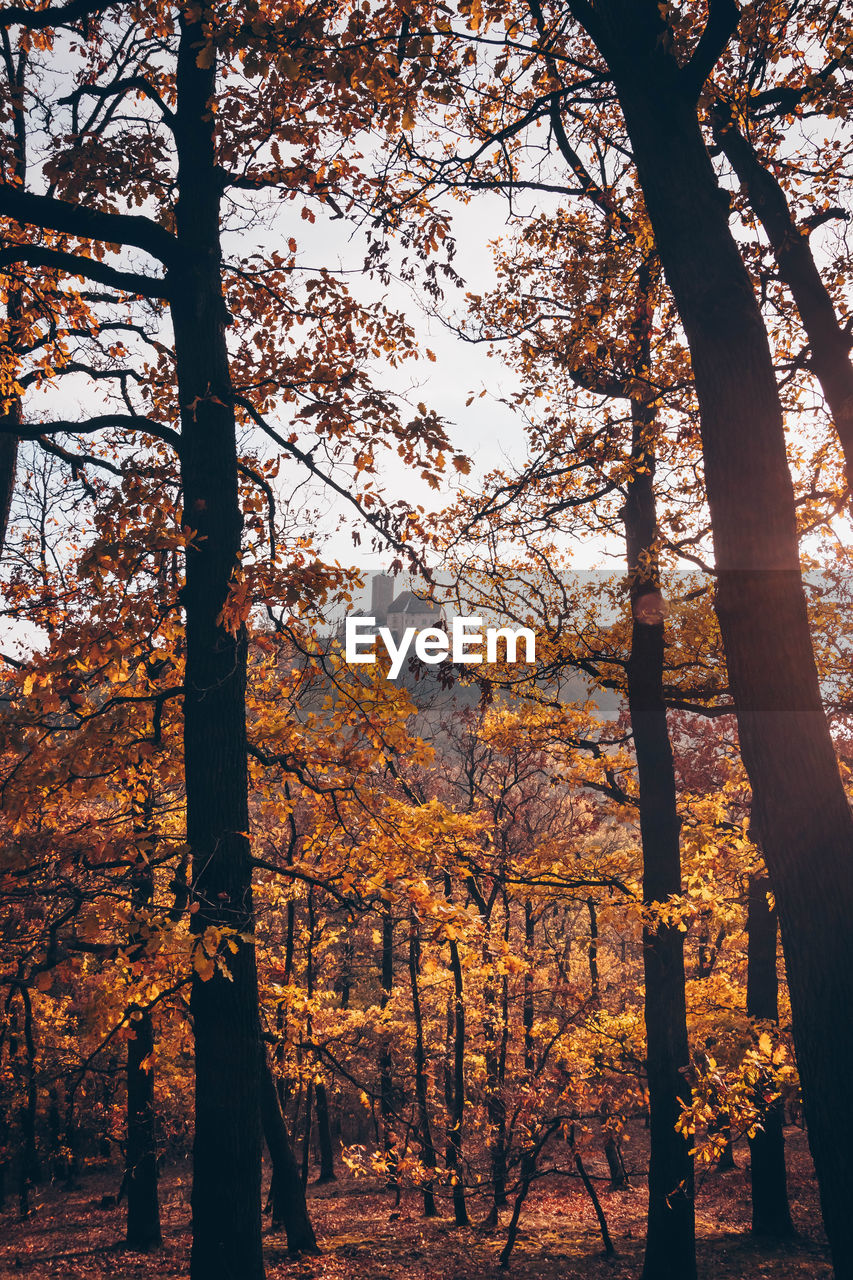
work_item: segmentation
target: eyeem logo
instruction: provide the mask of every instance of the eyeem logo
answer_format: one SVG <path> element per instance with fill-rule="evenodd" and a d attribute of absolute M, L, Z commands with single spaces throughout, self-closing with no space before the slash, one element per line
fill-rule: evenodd
<path fill-rule="evenodd" d="M 399 675 L 414 640 L 414 654 L 425 664 L 433 665 L 449 659 L 458 664 L 494 663 L 498 661 L 499 642 L 504 641 L 507 662 L 535 663 L 535 633 L 527 628 L 488 627 L 483 630 L 483 618 L 476 616 L 458 616 L 453 619 L 450 633 L 442 629 L 429 627 L 421 629 L 411 626 L 402 631 L 398 641 L 390 628 L 382 626 L 377 629 L 375 616 L 347 617 L 345 625 L 345 658 L 349 664 L 375 664 L 376 655 L 368 651 L 378 636 L 391 660 L 388 677 L 393 680 Z M 524 657 L 520 660 L 517 655 L 520 639 L 524 646 Z"/>

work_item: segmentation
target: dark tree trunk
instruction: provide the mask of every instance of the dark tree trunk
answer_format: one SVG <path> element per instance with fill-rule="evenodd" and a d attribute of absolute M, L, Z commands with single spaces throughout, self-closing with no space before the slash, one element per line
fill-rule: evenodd
<path fill-rule="evenodd" d="M 307 928 L 305 986 L 307 996 L 310 1002 L 314 992 L 314 946 L 316 917 L 313 887 L 309 889 L 307 900 Z M 303 1188 L 307 1188 L 309 1174 L 313 1117 L 314 1081 L 309 1079 L 307 1084 L 305 1102 L 305 1115 L 301 1158 L 301 1176 Z M 313 1031 L 310 1012 L 306 1024 L 306 1038 L 310 1042 Z M 294 1122 L 295 1127 L 298 1104 L 298 1098 Z"/>
<path fill-rule="evenodd" d="M 387 1186 L 396 1190 L 398 1183 L 397 1171 L 398 1157 L 393 1127 L 394 1109 L 393 1063 L 389 1035 L 385 1032 L 380 1053 L 380 1105 L 383 1133 L 383 1141 L 388 1172 L 387 1177 Z M 382 927 L 381 980 L 382 990 L 380 1006 L 383 1011 L 390 1000 L 393 988 L 393 919 L 389 906 L 384 913 Z"/>
<path fill-rule="evenodd" d="M 135 1034 L 127 1043 L 127 1125 L 125 1179 L 127 1194 L 126 1244 L 130 1249 L 143 1251 L 162 1245 L 159 1205 L 153 1057 L 154 1029 L 150 1010 L 137 1008 L 132 1012 L 131 1027 Z M 135 911 L 144 911 L 153 898 L 154 884 L 151 858 L 157 842 L 151 830 L 154 795 L 148 787 L 145 791 L 139 813 L 134 822 L 138 851 L 132 879 L 132 899 Z M 144 953 L 144 935 L 135 927 L 130 944 Z"/>
<path fill-rule="evenodd" d="M 162 1244 L 159 1209 L 154 1094 L 154 1077 L 151 1059 L 154 1047 L 153 1021 L 149 1010 L 140 1010 L 138 1019 L 132 1023 L 135 1036 L 127 1042 L 127 1131 L 126 1164 L 127 1214 L 126 1243 L 131 1250 L 145 1251 Z"/>
<path fill-rule="evenodd" d="M 811 347 L 810 366 L 818 378 L 834 420 L 844 454 L 849 488 L 853 480 L 853 366 L 850 359 L 850 338 L 838 319 L 831 297 L 822 280 L 806 232 L 797 226 L 783 189 L 773 173 L 763 164 L 751 144 L 735 125 L 730 108 L 726 104 L 716 103 L 713 115 L 714 136 L 742 183 L 751 206 L 762 222 L 775 256 L 781 278 L 789 290 L 799 313 Z"/>
<path fill-rule="evenodd" d="M 15 481 L 18 444 L 16 429 L 21 426 L 22 414 L 20 401 L 17 397 L 4 414 L 0 416 L 0 552 L 4 546 Z M 11 321 L 11 301 L 7 306 L 7 314 Z"/>
<path fill-rule="evenodd" d="M 19 1189 L 19 1213 L 22 1220 L 29 1218 L 31 1211 L 30 1193 L 33 1187 L 40 1179 L 41 1174 L 39 1165 L 36 1134 L 38 1096 L 36 1074 L 36 1053 L 31 999 L 27 987 L 21 986 L 20 992 L 24 1013 L 24 1039 L 26 1080 L 24 1104 L 21 1110 L 21 1155 Z"/>
<path fill-rule="evenodd" d="M 68 1153 L 66 1172 L 66 1186 L 70 1189 L 75 1185 L 79 1171 L 78 1147 L 79 1143 L 77 1123 L 75 1117 L 75 1089 L 66 1085 L 66 1099 L 64 1125 L 65 1133 L 65 1143 Z"/>
<path fill-rule="evenodd" d="M 600 990 L 598 956 L 598 929 L 596 905 L 593 897 L 588 897 L 587 902 L 590 924 L 590 935 L 588 947 L 588 959 L 590 978 L 590 989 L 591 999 L 597 1003 L 600 997 Z"/>
<path fill-rule="evenodd" d="M 260 1094 L 263 1131 L 273 1168 L 270 1196 L 272 1203 L 273 1228 L 285 1228 L 289 1252 L 293 1254 L 319 1252 L 315 1235 L 308 1213 L 304 1189 L 279 1102 L 275 1083 L 266 1052 L 262 1048 L 260 1057 L 261 1067 Z"/>
<path fill-rule="evenodd" d="M 309 1080 L 306 1091 L 306 1104 L 301 1156 L 301 1180 L 303 1189 L 307 1187 L 309 1176 L 313 1113 L 313 1097 L 314 1087 L 313 1082 Z"/>
<path fill-rule="evenodd" d="M 193 1219 L 191 1280 L 262 1280 L 264 1273 L 261 1238 L 261 1141 L 258 1058 L 260 1052 L 251 865 L 249 841 L 245 708 L 246 636 L 241 620 L 220 618 L 239 562 L 242 521 L 238 493 L 233 393 L 226 344 L 219 230 L 221 183 L 213 147 L 215 67 L 199 67 L 199 50 L 207 47 L 207 11 L 189 9 L 180 18 L 175 134 L 178 157 L 176 223 L 181 262 L 171 271 L 171 305 L 180 401 L 183 522 L 195 535 L 186 555 L 186 584 L 182 593 L 186 624 L 184 739 L 188 842 L 193 856 L 193 929 L 200 949 L 206 930 L 233 930 L 239 948 L 220 957 L 230 976 L 216 968 L 207 981 L 194 972 L 191 999 L 196 1071 L 192 1209 Z"/>
<path fill-rule="evenodd" d="M 534 1009 L 533 976 L 535 945 L 535 923 L 532 904 L 529 899 L 525 901 L 525 968 L 522 1010 L 524 1053 L 524 1067 L 527 1078 L 527 1087 L 532 1089 L 534 1085 L 535 1059 L 534 1052 Z"/>
<path fill-rule="evenodd" d="M 455 940 L 449 940 L 451 970 L 455 989 L 448 1010 L 448 1032 L 452 1034 L 452 1071 L 445 1076 L 445 1090 L 448 1109 L 445 1161 L 450 1180 L 454 1210 L 455 1226 L 470 1226 L 467 1210 L 462 1162 L 463 1142 L 462 1134 L 465 1106 L 465 1055 L 466 1035 L 463 977 L 458 945 Z M 445 876 L 445 895 L 450 898 L 451 888 L 449 876 Z"/>
<path fill-rule="evenodd" d="M 425 1217 L 438 1216 L 434 1193 L 434 1176 L 437 1163 L 429 1119 L 428 1088 L 422 1014 L 418 979 L 420 963 L 420 950 L 417 922 L 413 916 L 410 926 L 409 951 L 409 969 L 415 1030 L 415 1086 L 418 1115 L 417 1126 L 423 1164 L 427 1173 L 422 1188 Z"/>
<path fill-rule="evenodd" d="M 0 1212 L 5 1211 L 6 1205 L 7 1183 L 7 1177 L 9 1165 L 7 1153 L 10 1127 L 7 1114 L 5 1097 L 0 1094 Z"/>
<path fill-rule="evenodd" d="M 529 1151 L 525 1151 L 522 1155 L 520 1164 L 519 1185 L 514 1203 L 507 1234 L 507 1238 L 499 1259 L 500 1268 L 504 1270 L 508 1269 L 511 1255 L 518 1233 L 518 1228 L 522 1210 L 536 1171 L 536 1156 Z"/>
<path fill-rule="evenodd" d="M 315 1087 L 315 1101 L 317 1118 L 318 1136 L 320 1151 L 320 1173 L 317 1181 L 321 1184 L 336 1180 L 334 1165 L 327 1090 L 323 1083 L 318 1082 Z"/>
<path fill-rule="evenodd" d="M 764 1103 L 759 1085 L 757 1100 L 762 1113 L 762 1126 L 749 1141 L 752 1200 L 752 1230 L 756 1234 L 779 1238 L 790 1238 L 795 1234 L 788 1198 L 785 1156 L 784 1115 L 782 1100 Z M 778 1023 L 777 934 L 777 918 L 768 901 L 769 880 L 765 875 L 752 874 L 749 879 L 747 925 L 748 941 L 747 1014 L 758 1021 Z"/>
<path fill-rule="evenodd" d="M 622 1152 L 621 1145 L 615 1136 L 608 1134 L 605 1139 L 603 1148 L 610 1175 L 610 1190 L 626 1190 L 630 1184 Z"/>
<path fill-rule="evenodd" d="M 632 457 L 635 467 L 623 511 L 633 616 L 631 650 L 627 668 L 628 699 L 637 765 L 643 865 L 643 900 L 646 905 L 660 904 L 681 893 L 680 832 L 673 759 L 663 695 L 664 625 L 655 554 L 657 525 L 654 485 L 656 421 L 654 407 L 635 397 L 632 401 Z M 674 925 L 662 923 L 644 928 L 643 945 L 650 1145 L 648 1218 L 643 1280 L 689 1280 L 696 1275 L 694 1175 L 688 1140 L 675 1129 L 683 1107 L 691 1102 L 685 1071 L 689 1064 L 686 1009 L 683 933 Z M 643 264 L 635 331 L 635 378 L 650 380 L 651 263 Z"/>
<path fill-rule="evenodd" d="M 12 396 L 0 418 L 0 554 L 4 548 L 14 488 L 19 440 L 18 435 L 23 419 L 21 396 Z M 11 112 L 14 141 L 12 151 L 11 173 L 15 182 L 22 186 L 26 183 L 27 169 L 27 138 L 24 90 L 28 56 L 20 50 L 16 66 L 11 57 L 5 59 L 7 78 L 7 102 Z M 20 288 L 7 281 L 6 314 L 9 329 L 5 344 L 7 357 L 14 355 L 16 349 L 20 349 L 22 312 Z"/>
<path fill-rule="evenodd" d="M 605 1255 L 609 1258 L 615 1257 L 616 1253 L 602 1206 L 594 1185 L 585 1167 L 581 1154 L 574 1141 L 574 1126 L 572 1126 L 572 1136 L 570 1144 L 575 1165 L 583 1185 L 592 1203 L 600 1229 Z"/>
<path fill-rule="evenodd" d="M 853 822 L 823 710 L 801 578 L 793 488 L 787 462 L 782 414 L 768 341 L 757 301 L 727 222 L 727 199 L 718 186 L 698 125 L 692 77 L 678 69 L 655 0 L 598 0 L 594 9 L 579 0 L 569 0 L 609 62 L 625 118 L 657 246 L 689 341 L 700 409 L 706 484 L 715 546 L 718 612 L 737 715 L 741 748 L 779 912 L 791 1000 L 798 1063 L 825 1224 L 837 1277 L 853 1278 L 853 1161 L 853 1119 L 847 1089 L 848 1066 L 853 1057 L 853 1022 L 838 1015 L 853 1004 Z"/>

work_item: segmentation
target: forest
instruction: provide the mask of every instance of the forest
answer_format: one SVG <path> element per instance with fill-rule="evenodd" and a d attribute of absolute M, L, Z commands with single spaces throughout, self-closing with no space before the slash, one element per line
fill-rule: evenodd
<path fill-rule="evenodd" d="M 0 12 L 0 1276 L 489 1280 L 853 1278 L 853 812 L 853 604 L 852 14 L 842 0 L 19 0 Z M 445 635 L 455 615 L 530 638 L 469 656 Z M 359 619 L 361 651 L 376 660 L 347 661 L 349 619 Z"/>

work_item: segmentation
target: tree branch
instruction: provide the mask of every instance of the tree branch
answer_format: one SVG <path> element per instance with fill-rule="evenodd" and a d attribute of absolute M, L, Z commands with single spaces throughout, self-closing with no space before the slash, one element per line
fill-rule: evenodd
<path fill-rule="evenodd" d="M 738 27 L 740 12 L 735 0 L 708 0 L 708 17 L 705 27 L 690 59 L 681 70 L 680 77 L 682 87 L 686 95 L 693 101 L 697 100 L 707 79 Z"/>
<path fill-rule="evenodd" d="M 143 76 L 137 75 L 102 86 L 91 84 L 85 84 L 78 87 L 74 92 L 59 100 L 61 104 L 77 105 L 83 96 L 97 97 L 102 99 L 112 96 L 118 96 L 135 89 L 153 102 L 158 108 L 165 122 L 173 129 L 175 122 L 175 113 L 170 109 L 154 86 Z"/>
<path fill-rule="evenodd" d="M 6 27 L 14 25 L 23 26 L 29 30 L 44 29 L 50 27 L 64 26 L 96 13 L 102 12 L 111 6 L 114 0 L 71 0 L 65 5 L 34 10 L 15 5 L 0 7 L 0 26 Z"/>
<path fill-rule="evenodd" d="M 74 276 L 81 276 L 120 290 L 124 292 L 157 300 L 168 299 L 169 289 L 165 279 L 133 272 L 122 271 L 105 263 L 66 251 L 49 249 L 35 245 L 16 244 L 0 250 L 0 271 L 13 264 L 25 264 L 55 269 Z"/>
<path fill-rule="evenodd" d="M 77 422 L 65 420 L 28 425 L 12 424 L 8 428 L 0 417 L 0 434 L 15 434 L 19 439 L 40 441 L 40 437 L 59 434 L 78 435 L 92 434 L 104 429 L 115 428 L 144 432 L 164 441 L 180 452 L 181 440 L 179 433 L 142 415 L 105 414 Z"/>
<path fill-rule="evenodd" d="M 235 394 L 234 403 L 245 410 L 253 421 L 283 450 L 302 464 L 313 475 L 336 493 L 354 508 L 365 522 L 391 546 L 414 564 L 419 564 L 417 553 L 414 548 L 394 535 L 393 530 L 362 505 L 356 497 L 318 466 L 311 455 L 281 435 L 248 400 Z"/>
<path fill-rule="evenodd" d="M 178 262 L 178 243 L 176 237 L 147 216 L 120 214 L 94 209 L 54 197 L 25 191 L 19 186 L 0 182 L 0 213 L 13 219 L 23 225 L 30 225 L 113 244 L 132 245 L 157 258 L 167 267 Z"/>

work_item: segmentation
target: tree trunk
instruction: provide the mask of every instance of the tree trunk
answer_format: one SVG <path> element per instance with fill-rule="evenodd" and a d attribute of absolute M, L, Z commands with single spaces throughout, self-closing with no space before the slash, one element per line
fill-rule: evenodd
<path fill-rule="evenodd" d="M 260 1091 L 263 1131 L 273 1168 L 271 1189 L 273 1228 L 285 1227 L 289 1252 L 293 1254 L 319 1252 L 315 1235 L 308 1213 L 304 1189 L 279 1102 L 275 1083 L 266 1052 L 262 1048 L 260 1056 L 261 1070 Z"/>
<path fill-rule="evenodd" d="M 144 1251 L 162 1245 L 159 1208 L 154 1096 L 154 1077 L 151 1057 L 154 1047 L 153 1019 L 149 1010 L 138 1010 L 139 1016 L 132 1024 L 135 1036 L 127 1042 L 127 1130 L 126 1163 L 127 1213 L 126 1242 L 131 1250 Z"/>
<path fill-rule="evenodd" d="M 306 1104 L 301 1156 L 301 1182 L 304 1190 L 307 1186 L 309 1177 L 313 1113 L 313 1081 L 309 1081 L 306 1090 Z"/>
<path fill-rule="evenodd" d="M 393 1129 L 394 1111 L 393 1082 L 393 1064 L 389 1035 L 384 1031 L 380 1056 L 380 1109 L 382 1118 L 383 1140 L 387 1170 L 387 1186 L 396 1190 L 398 1183 L 397 1171 L 398 1157 Z M 382 991 L 380 1005 L 383 1012 L 387 1006 L 393 990 L 393 919 L 389 905 L 383 917 L 382 929 L 381 977 Z"/>
<path fill-rule="evenodd" d="M 615 1135 L 609 1134 L 605 1137 L 603 1148 L 610 1175 L 610 1190 L 624 1190 L 629 1188 L 630 1184 L 622 1152 L 621 1145 Z"/>
<path fill-rule="evenodd" d="M 7 1176 L 9 1167 L 8 1156 L 9 1122 L 6 1107 L 6 1099 L 0 1092 L 0 1213 L 6 1210 Z"/>
<path fill-rule="evenodd" d="M 768 342 L 757 300 L 727 223 L 727 200 L 718 185 L 701 136 L 693 96 L 673 57 L 655 0 L 599 0 L 594 9 L 579 0 L 569 0 L 610 62 L 657 245 L 689 342 L 700 409 L 706 483 L 718 571 L 717 607 L 737 714 L 741 747 L 778 907 L 789 982 L 797 1057 L 824 1218 L 837 1277 L 853 1278 L 853 1167 L 847 1155 L 853 1146 L 853 1119 L 847 1094 L 847 1067 L 853 1056 L 853 1023 L 838 1014 L 853 1004 L 853 823 L 822 705 L 800 571 L 793 490 L 787 462 L 782 414 Z"/>
<path fill-rule="evenodd" d="M 428 1097 L 428 1088 L 422 1014 L 418 979 L 420 960 L 420 952 L 417 922 L 413 915 L 410 925 L 409 952 L 409 969 L 415 1030 L 415 1052 L 414 1057 L 416 1098 L 418 1113 L 418 1133 L 423 1164 L 427 1173 L 422 1187 L 425 1217 L 438 1216 L 434 1193 L 434 1176 L 437 1162 L 429 1118 Z"/>
<path fill-rule="evenodd" d="M 801 318 L 811 349 L 810 366 L 818 379 L 833 417 L 845 458 L 848 487 L 853 488 L 853 366 L 850 359 L 850 339 L 837 317 L 831 297 L 822 280 L 806 233 L 797 226 L 783 189 L 773 173 L 763 164 L 752 146 L 736 126 L 730 109 L 726 104 L 716 103 L 712 117 L 715 138 L 735 171 L 746 192 L 750 204 L 762 223 L 774 253 L 781 278 L 790 292 Z"/>
<path fill-rule="evenodd" d="M 20 398 L 16 397 L 9 406 L 4 414 L 0 415 L 0 552 L 4 546 L 15 482 L 18 441 L 16 430 L 21 425 L 22 413 Z M 7 304 L 7 315 L 11 324 L 12 307 L 11 298 Z"/>
<path fill-rule="evenodd" d="M 151 1010 L 137 1008 L 132 1011 L 131 1028 L 136 1034 L 127 1043 L 127 1123 L 125 1181 L 127 1196 L 126 1244 L 130 1249 L 145 1251 L 162 1244 L 159 1206 L 153 1057 L 154 1031 Z M 151 901 L 154 891 L 152 860 L 157 841 L 151 829 L 154 798 L 150 780 L 142 793 L 144 797 L 133 822 L 138 851 L 132 877 L 132 900 L 135 911 L 143 911 Z M 144 954 L 144 934 L 134 927 L 131 936 L 132 955 Z"/>
<path fill-rule="evenodd" d="M 36 1076 L 36 1055 L 31 998 L 27 986 L 21 986 L 20 992 L 24 1013 L 24 1036 L 26 1083 L 24 1104 L 21 1110 L 21 1129 L 22 1135 L 19 1192 L 19 1215 L 22 1220 L 28 1219 L 31 1212 L 30 1194 L 33 1187 L 40 1179 L 41 1174 L 39 1165 L 36 1132 L 38 1095 Z"/>
<path fill-rule="evenodd" d="M 466 1203 L 462 1157 L 463 1144 L 462 1133 L 465 1105 L 465 1047 L 466 1039 L 463 977 L 458 945 L 455 940 L 449 940 L 449 946 L 454 988 L 448 1011 L 448 1032 L 452 1034 L 452 1071 L 445 1076 L 445 1089 L 448 1108 L 445 1160 L 451 1184 L 455 1226 L 470 1226 Z M 445 875 L 445 894 L 449 901 L 451 889 L 449 876 Z"/>
<path fill-rule="evenodd" d="M 195 971 L 191 995 L 196 1067 L 192 1210 L 193 1220 L 191 1280 L 262 1280 L 264 1273 L 261 1238 L 261 1141 L 258 1066 L 260 1048 L 248 812 L 245 709 L 246 635 L 241 620 L 221 617 L 239 561 L 242 521 L 238 495 L 233 394 L 226 344 L 219 230 L 221 186 L 213 147 L 215 66 L 198 66 L 209 12 L 189 9 L 180 18 L 175 134 L 178 155 L 176 229 L 180 245 L 180 265 L 171 272 L 171 303 L 181 415 L 183 525 L 195 532 L 186 554 L 186 584 L 182 593 L 186 624 L 184 739 L 188 842 L 193 855 L 193 929 L 201 957 L 206 931 L 232 930 L 239 948 L 218 957 L 230 976 L 216 967 L 206 981 Z"/>
<path fill-rule="evenodd" d="M 4 548 L 15 482 L 19 440 L 18 435 L 23 419 L 22 397 L 16 395 L 7 400 L 4 412 L 0 413 L 0 554 Z M 10 59 L 6 60 L 7 84 L 7 103 L 11 111 L 13 138 L 11 172 L 14 181 L 23 187 L 27 181 L 27 132 L 24 90 L 28 59 L 25 52 L 19 51 L 16 67 Z M 7 284 L 6 314 L 8 329 L 4 343 L 6 359 L 21 348 L 22 292 L 10 280 Z M 9 369 L 5 381 L 11 381 Z"/>
<path fill-rule="evenodd" d="M 600 1000 L 600 988 L 598 958 L 598 929 L 596 905 L 593 897 L 588 897 L 587 904 L 590 922 L 590 935 L 588 947 L 588 961 L 590 977 L 590 993 L 592 1001 L 596 1003 Z"/>
<path fill-rule="evenodd" d="M 664 625 L 656 559 L 657 521 L 654 487 L 656 414 L 653 406 L 636 397 L 631 400 L 633 474 L 623 511 L 633 617 L 631 647 L 627 670 L 628 699 L 637 765 L 643 868 L 643 899 L 646 906 L 665 903 L 682 890 L 680 854 L 680 821 L 677 811 L 675 775 L 663 693 Z M 694 1175 L 688 1140 L 675 1129 L 683 1107 L 690 1104 L 690 1089 L 684 1073 L 689 1064 L 686 1007 L 683 933 L 674 925 L 662 923 L 644 928 L 643 945 L 650 1145 L 648 1218 L 643 1280 L 689 1280 L 696 1275 Z M 635 324 L 634 376 L 650 383 L 652 266 L 648 261 L 642 266 Z"/>
<path fill-rule="evenodd" d="M 336 1180 L 334 1164 L 327 1091 L 325 1085 L 321 1082 L 317 1082 L 315 1086 L 315 1102 L 316 1108 L 321 1169 L 317 1182 L 321 1184 Z"/>
<path fill-rule="evenodd" d="M 788 1200 L 785 1157 L 784 1114 L 781 1100 L 764 1103 L 759 1085 L 757 1100 L 762 1110 L 762 1126 L 749 1141 L 752 1200 L 752 1230 L 756 1234 L 779 1238 L 791 1238 L 795 1233 Z M 767 901 L 770 882 L 766 876 L 754 874 L 749 878 L 747 925 L 748 941 L 747 1012 L 750 1017 L 761 1021 L 778 1022 L 778 983 L 776 966 L 777 934 L 776 914 Z"/>

